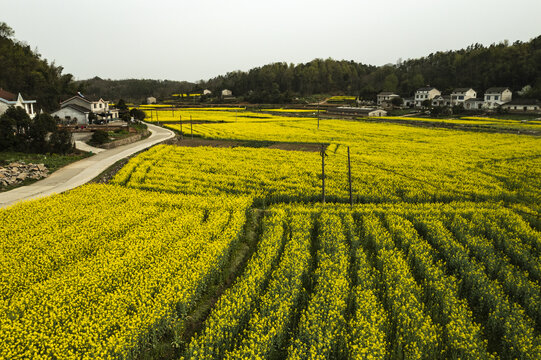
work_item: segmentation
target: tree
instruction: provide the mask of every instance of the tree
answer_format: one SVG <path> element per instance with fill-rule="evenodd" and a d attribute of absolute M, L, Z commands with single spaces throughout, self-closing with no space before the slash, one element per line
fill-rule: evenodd
<path fill-rule="evenodd" d="M 391 104 L 394 106 L 402 106 L 403 104 L 403 99 L 400 97 L 393 97 L 391 100 Z"/>
<path fill-rule="evenodd" d="M 64 154 L 72 151 L 74 146 L 72 140 L 72 134 L 66 129 L 59 129 L 52 133 L 50 141 L 51 148 L 52 152 Z"/>
<path fill-rule="evenodd" d="M 50 145 L 47 141 L 47 133 L 53 133 L 57 130 L 56 122 L 52 116 L 45 113 L 43 113 L 36 116 L 31 123 L 29 128 L 29 132 L 30 148 L 34 151 L 40 153 L 45 153 L 50 151 Z"/>
<path fill-rule="evenodd" d="M 96 114 L 91 111 L 88 115 L 88 120 L 89 124 L 94 124 L 97 119 L 97 118 Z"/>
<path fill-rule="evenodd" d="M 142 121 L 144 120 L 146 116 L 145 112 L 139 109 L 135 108 L 134 108 L 130 110 L 130 117 L 132 117 L 137 120 Z"/>
<path fill-rule="evenodd" d="M 14 127 L 15 125 L 15 121 L 4 113 L 0 118 L 0 151 L 4 151 L 12 149 L 16 146 L 17 140 L 15 133 Z"/>
<path fill-rule="evenodd" d="M 15 35 L 14 30 L 10 27 L 4 22 L 0 22 L 0 37 L 11 38 Z"/>
<path fill-rule="evenodd" d="M 397 76 L 393 73 L 386 76 L 383 83 L 383 90 L 385 91 L 396 92 L 398 87 L 399 80 Z"/>
<path fill-rule="evenodd" d="M 98 145 L 104 144 L 109 138 L 109 136 L 107 132 L 103 130 L 97 130 L 93 132 L 90 142 L 93 144 Z"/>
<path fill-rule="evenodd" d="M 123 99 L 120 99 L 116 105 L 116 108 L 120 110 L 118 111 L 128 111 L 128 107 Z"/>

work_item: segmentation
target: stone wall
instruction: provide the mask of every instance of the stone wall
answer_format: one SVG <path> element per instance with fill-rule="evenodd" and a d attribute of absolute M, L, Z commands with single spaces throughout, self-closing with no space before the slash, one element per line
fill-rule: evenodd
<path fill-rule="evenodd" d="M 47 177 L 49 173 L 49 171 L 44 164 L 26 164 L 22 163 L 11 163 L 6 166 L 0 166 L 0 187 L 4 187 L 17 184 L 22 182 L 27 179 L 31 179 L 38 180 Z"/>
<path fill-rule="evenodd" d="M 144 130 L 144 131 L 138 134 L 122 139 L 114 141 L 99 146 L 102 148 L 107 149 L 117 148 L 116 147 L 132 143 L 141 140 L 151 134 L 148 130 Z"/>

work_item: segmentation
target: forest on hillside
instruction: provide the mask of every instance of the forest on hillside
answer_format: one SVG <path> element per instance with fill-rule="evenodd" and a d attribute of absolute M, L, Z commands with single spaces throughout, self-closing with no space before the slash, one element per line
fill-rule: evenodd
<path fill-rule="evenodd" d="M 44 59 L 28 45 L 14 39 L 14 31 L 6 24 L 0 22 L 0 88 L 15 93 L 21 92 L 25 98 L 36 99 L 40 107 L 47 111 L 57 109 L 59 101 L 79 91 L 90 96 L 96 96 L 115 101 L 121 98 L 127 101 L 141 103 L 149 96 L 155 96 L 159 101 L 169 98 L 175 93 L 201 93 L 203 89 L 210 89 L 215 95 L 224 89 L 230 89 L 238 99 L 255 103 L 287 103 L 303 97 L 319 94 L 358 96 L 363 99 L 373 100 L 379 91 L 393 91 L 404 97 L 411 96 L 417 88 L 427 85 L 434 86 L 445 93 L 457 87 L 473 87 L 480 95 L 489 87 L 509 86 L 517 96 L 541 99 L 541 35 L 526 42 L 517 41 L 511 44 L 506 41 L 488 46 L 474 44 L 464 49 L 454 51 L 436 52 L 418 59 L 410 59 L 383 66 L 367 65 L 353 61 L 326 59 L 315 59 L 307 63 L 293 64 L 282 62 L 269 64 L 246 71 L 234 71 L 214 78 L 193 83 L 182 81 L 139 79 L 111 80 L 98 77 L 74 82 L 72 74 L 63 74 L 63 68 Z"/>
<path fill-rule="evenodd" d="M 21 93 L 23 98 L 37 100 L 38 109 L 42 109 L 49 112 L 54 110 L 58 107 L 58 103 L 67 96 L 76 92 L 77 88 L 74 82 L 72 74 L 63 74 L 63 67 L 49 62 L 41 57 L 37 51 L 31 49 L 29 45 L 14 39 L 15 32 L 5 23 L 0 22 L 0 88 L 16 94 Z"/>
<path fill-rule="evenodd" d="M 528 97 L 541 98 L 541 36 L 526 42 L 517 41 L 511 45 L 506 41 L 488 46 L 477 44 L 455 51 L 437 52 L 421 58 L 400 61 L 396 64 L 377 67 L 349 61 L 338 61 L 331 59 L 316 59 L 308 63 L 300 64 L 275 63 L 252 69 L 248 72 L 236 71 L 199 83 L 198 87 L 214 90 L 231 89 L 236 96 L 244 96 L 256 102 L 289 99 L 292 95 L 331 94 L 341 93 L 358 96 L 365 99 L 374 99 L 379 91 L 393 91 L 405 97 L 411 96 L 417 88 L 427 85 L 436 86 L 440 91 L 448 92 L 457 87 L 472 87 L 482 94 L 488 87 L 501 86 L 508 86 L 514 91 L 519 91 L 529 85 L 523 96 Z"/>

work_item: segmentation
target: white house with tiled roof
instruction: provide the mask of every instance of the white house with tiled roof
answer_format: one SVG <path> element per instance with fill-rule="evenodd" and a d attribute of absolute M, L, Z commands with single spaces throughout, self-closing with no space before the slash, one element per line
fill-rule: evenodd
<path fill-rule="evenodd" d="M 418 107 L 422 107 L 423 102 L 427 100 L 431 100 L 435 97 L 441 95 L 441 92 L 434 87 L 426 86 L 428 87 L 419 88 L 415 93 L 415 106 Z"/>
<path fill-rule="evenodd" d="M 493 109 L 498 107 L 502 105 L 507 102 L 510 102 L 512 99 L 512 92 L 509 88 L 505 87 L 494 87 L 486 90 L 484 96 L 485 107 L 489 109 Z"/>
<path fill-rule="evenodd" d="M 16 95 L 0 88 L 0 115 L 7 111 L 7 109 L 11 106 L 23 108 L 29 116 L 31 118 L 35 118 L 36 114 L 34 107 L 34 104 L 36 104 L 36 100 L 24 100 L 21 94 Z"/>
<path fill-rule="evenodd" d="M 80 92 L 78 94 L 60 103 L 61 109 L 51 114 L 51 115 L 56 116 L 66 121 L 78 124 L 89 124 L 89 114 L 93 113 L 100 119 L 106 120 L 113 119 L 117 119 L 119 115 L 117 109 L 111 108 L 109 106 L 109 101 L 106 101 L 101 98 L 97 99 L 94 99 L 84 96 Z"/>
<path fill-rule="evenodd" d="M 393 98 L 397 98 L 400 97 L 399 95 L 392 92 L 380 92 L 377 96 L 377 105 L 382 105 L 383 102 L 387 102 L 389 103 L 391 102 Z"/>
<path fill-rule="evenodd" d="M 454 105 L 463 104 L 466 100 L 470 99 L 475 98 L 477 97 L 477 93 L 474 89 L 470 88 L 456 88 L 451 94 L 451 100 L 453 104 Z"/>

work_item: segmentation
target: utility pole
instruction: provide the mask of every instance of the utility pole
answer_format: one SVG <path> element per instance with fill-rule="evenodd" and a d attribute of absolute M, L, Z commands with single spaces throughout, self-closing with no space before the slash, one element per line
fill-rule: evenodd
<path fill-rule="evenodd" d="M 350 148 L 348 145 L 348 171 L 349 189 L 349 196 L 350 204 L 351 208 L 353 206 L 352 191 L 352 186 L 351 173 L 351 169 L 350 152 Z"/>
<path fill-rule="evenodd" d="M 182 122 L 182 115 L 179 115 L 180 130 L 180 134 L 182 140 L 183 138 Z"/>
<path fill-rule="evenodd" d="M 322 158 L 322 203 L 325 204 L 325 157 L 327 156 L 325 152 L 325 146 L 326 145 L 322 144 L 320 154 Z"/>
<path fill-rule="evenodd" d="M 319 105 L 318 103 L 317 110 L 317 129 L 319 129 L 320 121 L 320 114 L 319 109 Z"/>

